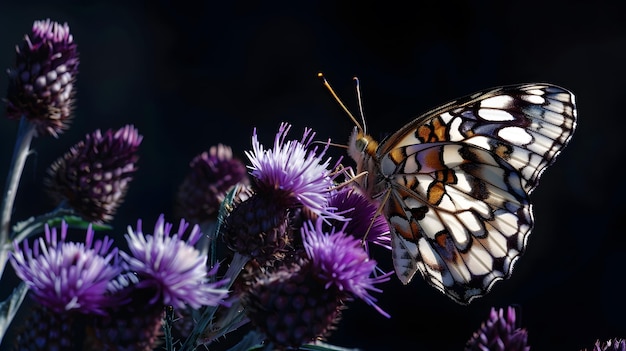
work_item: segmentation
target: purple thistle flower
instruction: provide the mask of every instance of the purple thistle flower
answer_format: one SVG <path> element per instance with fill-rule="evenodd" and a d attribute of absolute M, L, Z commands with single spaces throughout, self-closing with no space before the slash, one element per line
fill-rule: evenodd
<path fill-rule="evenodd" d="M 245 185 L 249 183 L 246 168 L 242 161 L 233 157 L 232 149 L 228 146 L 219 144 L 210 148 L 208 152 L 204 152 L 194 157 L 190 163 L 190 171 L 180 186 L 176 198 L 176 210 L 179 216 L 196 223 L 216 219 L 218 210 L 225 195 L 231 187 L 239 183 Z"/>
<path fill-rule="evenodd" d="M 251 282 L 249 288 L 240 296 L 247 315 L 253 325 L 266 335 L 278 350 L 290 348 L 296 349 L 300 346 L 315 339 L 327 337 L 339 322 L 345 304 L 350 298 L 346 292 L 338 291 L 335 287 L 325 288 L 323 283 L 315 277 L 312 265 L 307 261 L 298 264 L 281 266 L 275 271 L 255 275 L 256 279 Z"/>
<path fill-rule="evenodd" d="M 374 307 L 380 313 L 388 317 L 390 316 L 375 304 L 376 299 L 370 295 L 370 291 L 382 292 L 374 285 L 388 280 L 393 271 L 377 277 L 372 277 L 377 263 L 370 259 L 358 239 L 340 232 L 325 233 L 322 229 L 325 220 L 318 216 L 315 226 L 312 222 L 306 222 L 301 231 L 304 245 L 305 255 L 295 255 L 290 262 L 268 269 L 258 269 L 250 273 L 247 289 L 242 290 L 241 300 L 246 312 L 252 323 L 279 349 L 296 348 L 315 339 L 327 337 L 337 324 L 341 316 L 341 311 L 346 308 L 346 303 L 357 297 Z"/>
<path fill-rule="evenodd" d="M 329 145 L 318 153 L 318 148 L 308 149 L 315 135 L 310 129 L 306 129 L 301 141 L 284 141 L 291 126 L 286 123 L 282 123 L 276 136 L 273 149 L 266 150 L 258 141 L 255 129 L 252 140 L 253 152 L 245 152 L 251 163 L 250 170 L 253 178 L 252 195 L 247 199 L 237 204 L 224 223 L 224 239 L 228 247 L 234 251 L 252 258 L 262 265 L 271 264 L 283 257 L 288 247 L 294 244 L 291 221 L 293 213 L 302 210 L 313 213 L 327 220 L 340 220 L 344 218 L 327 204 L 334 185 L 333 180 L 335 176 L 328 169 L 330 159 L 322 160 Z"/>
<path fill-rule="evenodd" d="M 137 273 L 140 282 L 134 286 L 138 289 L 154 289 L 154 293 L 148 302 L 150 304 L 172 305 L 176 308 L 183 308 L 187 305 L 196 308 L 207 305 L 215 306 L 221 303 L 227 296 L 227 290 L 219 288 L 228 281 L 222 280 L 210 283 L 209 278 L 217 273 L 218 265 L 207 272 L 206 265 L 206 260 L 193 245 L 200 239 L 201 233 L 198 225 L 194 225 L 186 241 L 182 238 L 189 225 L 182 218 L 177 233 L 170 235 L 173 225 L 165 222 L 164 215 L 160 215 L 155 225 L 153 234 L 144 234 L 142 230 L 142 222 L 138 219 L 136 231 L 129 226 L 128 232 L 125 236 L 129 247 L 130 255 L 124 252 L 120 252 L 127 264 L 128 270 Z"/>
<path fill-rule="evenodd" d="M 65 242 L 68 226 L 64 221 L 61 226 L 60 240 L 58 240 L 56 228 L 50 229 L 48 225 L 45 226 L 45 238 L 40 238 L 35 242 L 32 251 L 26 240 L 21 249 L 16 242 L 10 257 L 11 263 L 16 273 L 30 288 L 36 300 L 41 304 L 57 313 L 65 313 L 71 311 L 76 311 L 85 314 L 105 314 L 105 308 L 116 302 L 110 295 L 111 282 L 123 271 L 117 260 L 117 248 L 111 249 L 112 241 L 108 237 L 94 242 L 94 232 L 89 225 L 84 243 Z"/>
<path fill-rule="evenodd" d="M 99 129 L 86 136 L 85 140 L 76 144 L 63 156 L 57 159 L 48 169 L 44 184 L 49 194 L 53 197 L 57 204 L 64 201 L 87 220 L 97 222 L 106 222 L 112 220 L 117 209 L 123 201 L 133 175 L 137 169 L 136 164 L 138 159 L 137 150 L 143 138 L 132 125 L 127 125 L 117 130 L 108 129 L 103 135 Z"/>
<path fill-rule="evenodd" d="M 319 218 L 314 225 L 310 220 L 301 229 L 305 250 L 314 268 L 317 278 L 324 282 L 326 288 L 334 286 L 340 291 L 345 291 L 361 299 L 373 307 L 384 316 L 391 317 L 376 304 L 376 300 L 368 291 L 381 292 L 383 291 L 375 286 L 375 285 L 389 280 L 393 272 L 389 272 L 376 277 L 371 277 L 377 266 L 376 261 L 371 259 L 363 248 L 360 240 L 341 231 L 334 232 L 334 227 L 329 234 L 323 230 L 323 221 Z"/>
<path fill-rule="evenodd" d="M 337 209 L 337 213 L 341 213 L 348 221 L 343 230 L 343 232 L 352 236 L 378 245 L 390 250 L 391 248 L 390 242 L 391 238 L 388 224 L 384 216 L 378 213 L 379 208 L 379 204 L 372 201 L 359 190 L 359 188 L 347 186 L 334 193 L 329 201 L 329 206 Z M 345 224 L 336 222 L 330 222 L 334 225 L 338 227 Z"/>
<path fill-rule="evenodd" d="M 14 68 L 8 69 L 9 83 L 6 100 L 7 106 L 7 117 L 14 119 L 25 118 L 36 126 L 36 134 L 41 135 L 51 135 L 56 137 L 68 128 L 68 123 L 71 117 L 75 92 L 74 88 L 79 62 L 77 49 L 67 23 L 62 24 L 48 20 L 34 22 L 31 36 L 26 35 L 21 45 L 16 47 L 16 59 Z"/>
<path fill-rule="evenodd" d="M 599 340 L 596 341 L 593 348 L 588 351 L 626 351 L 626 340 L 624 339 L 615 338 L 615 339 L 608 340 L 604 342 L 602 342 Z M 581 351 L 586 351 L 589 349 L 584 349 Z"/>
<path fill-rule="evenodd" d="M 527 345 L 527 339 L 528 335 L 525 329 L 517 327 L 515 309 L 512 307 L 508 307 L 506 317 L 504 314 L 504 309 L 497 310 L 493 307 L 490 312 L 489 319 L 483 323 L 478 331 L 474 333 L 470 340 L 466 343 L 465 350 L 468 351 L 480 350 L 507 351 L 529 351 L 531 347 Z"/>
<path fill-rule="evenodd" d="M 282 123 L 275 138 L 273 149 L 265 150 L 263 146 L 259 143 L 255 129 L 252 140 L 253 150 L 246 153 L 251 163 L 250 169 L 255 181 L 256 192 L 273 193 L 272 198 L 283 203 L 285 207 L 304 206 L 324 218 L 339 219 L 343 218 L 328 206 L 328 199 L 334 186 L 333 182 L 334 176 L 328 168 L 331 159 L 322 160 L 328 148 L 328 143 L 319 153 L 317 147 L 309 150 L 315 134 L 311 129 L 305 129 L 304 134 L 301 141 L 290 140 L 285 142 L 286 136 L 292 126 L 287 123 Z"/>

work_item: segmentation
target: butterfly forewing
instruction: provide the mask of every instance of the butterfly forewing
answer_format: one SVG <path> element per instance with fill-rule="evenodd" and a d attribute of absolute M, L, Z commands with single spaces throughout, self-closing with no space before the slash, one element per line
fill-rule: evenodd
<path fill-rule="evenodd" d="M 473 94 L 429 111 L 405 126 L 382 143 L 377 153 L 381 157 L 389 153 L 392 149 L 409 144 L 443 141 L 461 142 L 476 145 L 489 150 L 506 160 L 519 171 L 524 179 L 524 186 L 529 192 L 533 190 L 542 172 L 555 158 L 567 143 L 575 130 L 576 114 L 574 94 L 560 87 L 547 84 L 525 84 L 525 85 L 501 87 Z"/>
<path fill-rule="evenodd" d="M 563 88 L 546 84 L 528 84 L 497 88 L 468 96 L 433 110 L 415 119 L 381 143 L 374 154 L 364 153 L 358 162 L 367 172 L 376 174 L 367 187 L 373 197 L 384 201 L 383 208 L 391 229 L 394 265 L 397 275 L 404 284 L 408 283 L 417 271 L 431 284 L 458 302 L 465 303 L 488 292 L 495 282 L 510 275 L 516 260 L 524 251 L 533 220 L 529 194 L 534 189 L 543 170 L 550 165 L 569 140 L 575 127 L 576 114 L 574 96 Z"/>

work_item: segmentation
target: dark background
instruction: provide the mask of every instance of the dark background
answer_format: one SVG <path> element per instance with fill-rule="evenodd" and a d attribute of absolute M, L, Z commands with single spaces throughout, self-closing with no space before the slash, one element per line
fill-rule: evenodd
<path fill-rule="evenodd" d="M 144 136 L 138 172 L 113 224 L 119 236 L 140 217 L 150 226 L 162 212 L 172 221 L 174 195 L 187 170 L 191 158 L 219 142 L 231 145 L 239 156 L 249 149 L 253 127 L 258 127 L 261 141 L 269 146 L 281 120 L 294 124 L 291 136 L 298 139 L 304 126 L 315 128 L 319 139 L 345 143 L 352 125 L 315 76 L 322 70 L 352 110 L 357 111 L 352 76 L 361 78 L 366 117 L 372 135 L 382 138 L 427 109 L 469 93 L 498 85 L 527 82 L 551 82 L 566 87 L 576 93 L 579 110 L 579 126 L 570 145 L 546 173 L 533 197 L 536 227 L 511 279 L 497 284 L 491 293 L 467 306 L 459 306 L 418 278 L 405 287 L 395 279 L 383 285 L 378 304 L 393 316 L 388 320 L 358 300 L 351 305 L 329 342 L 365 349 L 459 350 L 487 316 L 490 308 L 516 305 L 533 350 L 576 350 L 592 346 L 595 340 L 626 336 L 624 201 L 626 194 L 622 173 L 625 132 L 626 18 L 621 5 L 603 2 L 540 1 L 508 2 L 379 2 L 374 6 L 355 2 L 276 2 L 270 5 L 260 1 L 202 2 L 161 0 L 148 2 L 0 1 L 0 67 L 10 67 L 14 58 L 14 47 L 31 28 L 33 20 L 49 18 L 69 24 L 81 56 L 75 118 L 70 130 L 57 140 L 49 137 L 35 139 L 33 146 L 37 152 L 27 163 L 16 204 L 15 220 L 51 210 L 51 204 L 42 192 L 41 181 L 48 165 L 90 131 L 134 124 Z M 8 167 L 18 123 L 0 118 L 0 167 Z M 389 252 L 376 256 L 382 265 L 390 265 Z M 0 97 L 6 94 L 6 76 L 0 76 Z"/>

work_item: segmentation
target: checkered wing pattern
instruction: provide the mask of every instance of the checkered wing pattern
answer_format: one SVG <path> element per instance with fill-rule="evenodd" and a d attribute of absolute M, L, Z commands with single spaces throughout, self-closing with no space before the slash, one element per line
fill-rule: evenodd
<path fill-rule="evenodd" d="M 380 201 L 391 230 L 394 267 L 398 277 L 406 285 L 418 270 L 426 281 L 459 303 L 465 304 L 487 293 L 496 281 L 509 277 L 516 261 L 524 251 L 533 225 L 533 215 L 529 194 L 534 190 L 543 171 L 552 163 L 571 138 L 576 125 L 575 95 L 565 89 L 549 84 L 526 84 L 496 88 L 467 96 L 432 110 L 413 120 L 379 144 L 357 128 L 351 138 L 350 153 L 357 163 L 357 172 L 368 172 L 359 181 L 372 197 Z"/>

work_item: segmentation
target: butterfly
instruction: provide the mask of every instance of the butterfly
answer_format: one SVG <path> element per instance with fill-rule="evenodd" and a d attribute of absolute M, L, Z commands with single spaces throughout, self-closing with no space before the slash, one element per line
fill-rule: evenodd
<path fill-rule="evenodd" d="M 524 252 L 534 223 L 530 196 L 544 170 L 552 164 L 571 138 L 576 126 L 577 113 L 574 94 L 556 85 L 536 83 L 498 87 L 478 92 L 455 100 L 422 114 L 379 143 L 366 133 L 364 120 L 362 127 L 339 99 L 324 77 L 320 74 L 324 84 L 356 124 L 348 145 L 348 152 L 356 164 L 356 181 L 369 196 L 379 202 L 390 228 L 394 269 L 401 283 L 408 284 L 417 272 L 430 284 L 460 304 L 468 304 L 474 299 L 488 293 L 495 283 L 510 276 L 516 262 Z M 363 117 L 360 93 L 357 80 L 359 106 Z"/>

